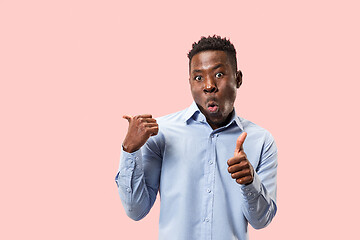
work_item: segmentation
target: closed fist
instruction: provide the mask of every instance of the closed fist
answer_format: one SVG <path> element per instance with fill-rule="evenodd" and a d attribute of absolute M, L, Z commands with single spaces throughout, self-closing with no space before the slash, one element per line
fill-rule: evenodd
<path fill-rule="evenodd" d="M 243 144 L 246 138 L 247 134 L 248 133 L 244 132 L 238 137 L 236 144 L 235 152 L 234 153 L 234 157 L 230 158 L 227 162 L 229 167 L 228 166 L 228 171 L 233 179 L 236 179 L 236 182 L 240 184 L 249 184 L 253 182 L 254 175 L 254 171 L 252 166 L 250 162 L 248 160 L 243 148 Z"/>
<path fill-rule="evenodd" d="M 128 120 L 129 126 L 127 134 L 123 143 L 123 147 L 124 151 L 131 153 L 136 151 L 142 147 L 151 136 L 157 135 L 159 129 L 156 121 L 151 114 L 145 114 L 141 115 L 134 116 L 124 115 L 123 118 Z"/>

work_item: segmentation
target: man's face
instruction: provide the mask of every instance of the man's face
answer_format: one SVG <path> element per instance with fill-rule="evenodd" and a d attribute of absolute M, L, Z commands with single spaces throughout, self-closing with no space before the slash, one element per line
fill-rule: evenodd
<path fill-rule="evenodd" d="M 190 76 L 189 80 L 193 98 L 200 110 L 205 116 L 210 126 L 215 129 L 225 125 L 229 122 L 229 115 L 233 110 L 234 102 L 236 98 L 236 93 L 241 84 L 241 75 L 237 72 L 233 68 L 226 52 L 217 50 L 207 50 L 199 53 L 193 56 L 190 66 Z"/>

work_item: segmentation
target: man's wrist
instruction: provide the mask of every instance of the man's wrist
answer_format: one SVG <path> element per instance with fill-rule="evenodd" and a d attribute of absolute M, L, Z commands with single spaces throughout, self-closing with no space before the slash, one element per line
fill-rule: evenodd
<path fill-rule="evenodd" d="M 129 144 L 125 144 L 123 143 L 122 147 L 124 151 L 128 153 L 132 153 L 138 150 L 140 148 L 136 148 L 130 144 L 129 146 Z"/>

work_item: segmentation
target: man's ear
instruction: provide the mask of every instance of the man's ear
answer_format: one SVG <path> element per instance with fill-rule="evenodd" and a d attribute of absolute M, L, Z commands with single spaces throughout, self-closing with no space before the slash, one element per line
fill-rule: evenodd
<path fill-rule="evenodd" d="M 238 70 L 236 73 L 237 88 L 239 88 L 241 86 L 242 82 L 242 74 L 241 70 Z"/>

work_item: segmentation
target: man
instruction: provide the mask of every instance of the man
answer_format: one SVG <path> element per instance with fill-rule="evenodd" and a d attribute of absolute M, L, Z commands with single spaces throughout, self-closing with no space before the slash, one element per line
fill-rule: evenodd
<path fill-rule="evenodd" d="M 116 178 L 120 196 L 127 215 L 134 220 L 139 220 L 147 215 L 154 203 L 158 190 L 161 197 L 159 228 L 159 240 L 188 240 L 195 239 L 207 240 L 248 239 L 248 223 L 257 229 L 267 226 L 275 216 L 276 208 L 277 149 L 273 138 L 269 132 L 249 121 L 237 116 L 234 107 L 237 90 L 242 85 L 242 72 L 237 70 L 236 51 L 228 39 L 217 36 L 202 38 L 193 45 L 189 55 L 189 82 L 194 102 L 188 109 L 156 119 L 148 114 L 123 117 L 129 121 L 129 128 L 122 147 L 119 171 Z"/>

